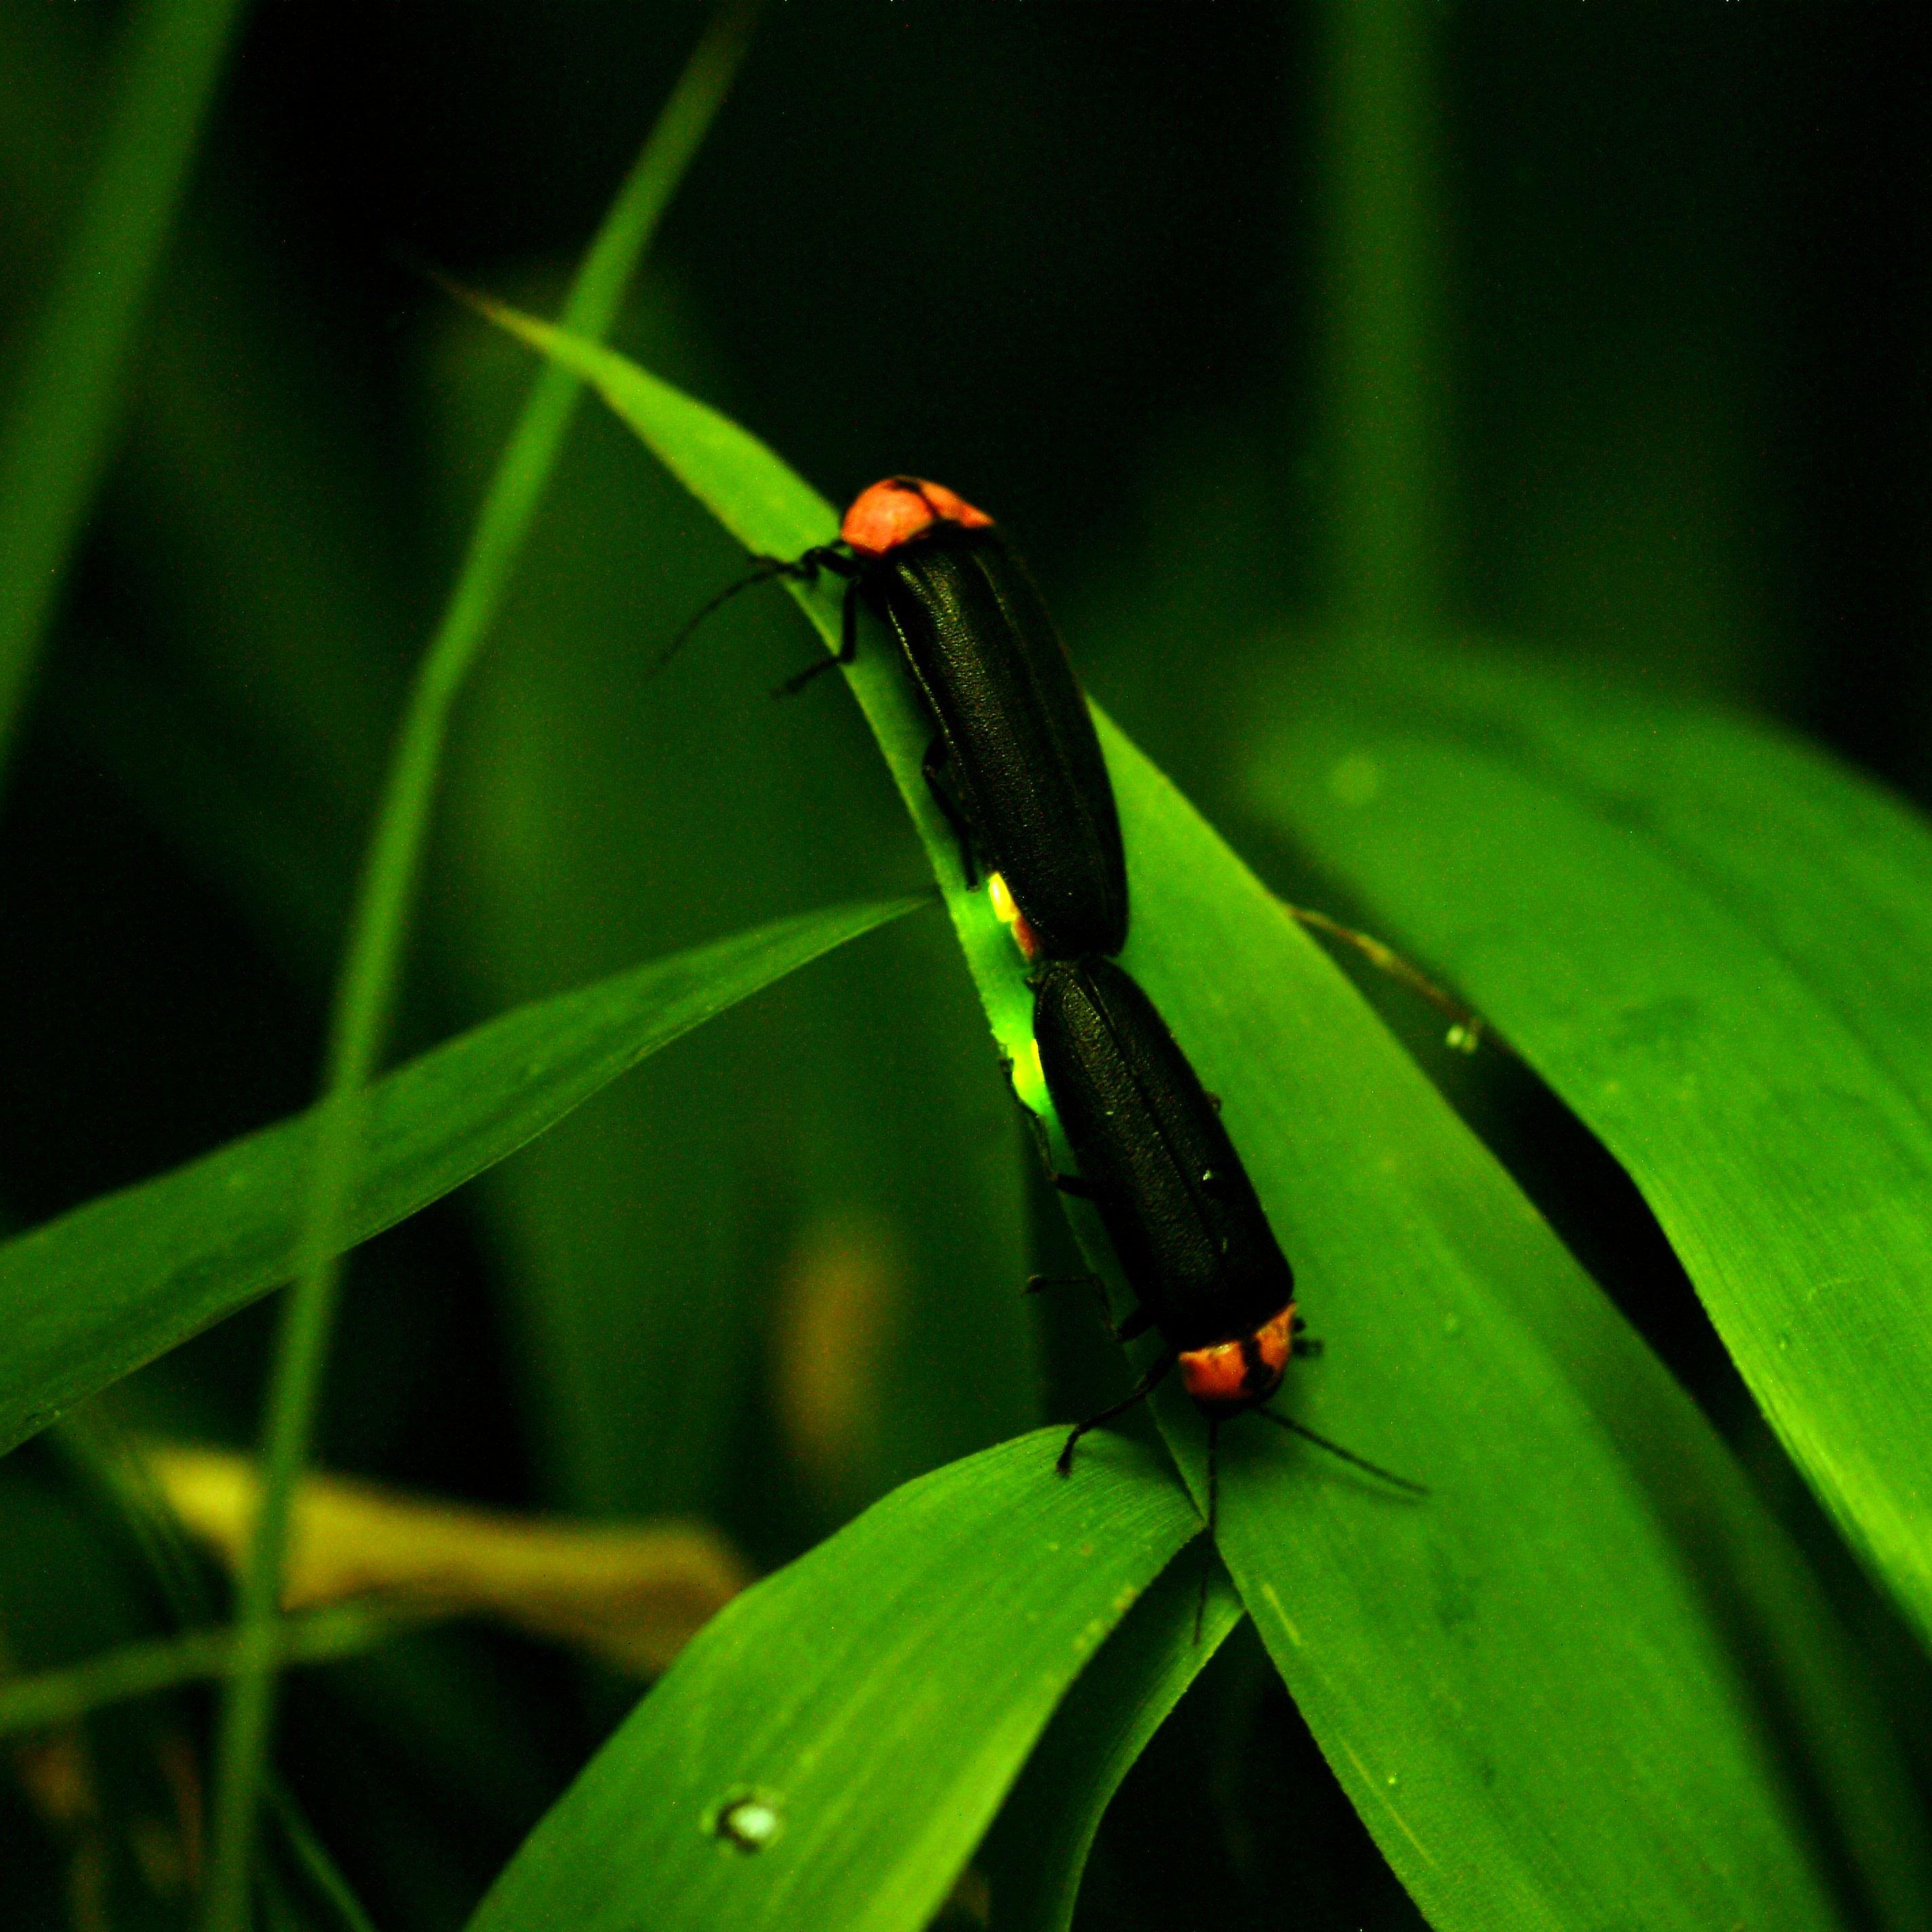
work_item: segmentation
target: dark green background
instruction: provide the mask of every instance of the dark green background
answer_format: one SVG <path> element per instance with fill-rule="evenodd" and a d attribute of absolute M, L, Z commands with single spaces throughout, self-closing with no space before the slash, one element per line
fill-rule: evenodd
<path fill-rule="evenodd" d="M 1094 692 L 1285 889 L 1319 896 L 1295 859 L 1244 829 L 1232 787 L 1255 692 L 1284 659 L 1368 629 L 1514 640 L 1616 678 L 1742 700 L 1802 726 L 1923 801 L 1932 793 L 1927 71 L 1910 7 L 1692 4 L 1385 8 L 1381 37 L 1345 5 L 808 4 L 773 4 L 742 81 L 665 226 L 622 344 L 737 416 L 834 498 L 896 469 L 940 477 L 996 513 L 1026 548 Z M 541 308 L 550 304 L 702 24 L 694 6 L 260 4 L 246 30 L 140 349 L 126 433 L 50 644 L 0 837 L 0 1214 L 25 1226 L 301 1106 L 313 1091 L 328 974 L 389 729 L 529 364 L 430 290 L 412 259 Z M 893 1480 L 1114 1387 L 1119 1366 L 1076 1315 L 981 1334 L 948 1290 L 1057 1252 L 951 940 L 929 916 L 836 958 L 667 1054 L 497 1176 L 358 1257 L 322 1433 L 332 1465 L 490 1502 L 714 1515 L 765 1562 L 782 1560 Z M 508 1004 L 796 908 L 920 884 L 920 858 L 848 704 L 826 686 L 783 708 L 764 692 L 816 648 L 781 598 L 745 599 L 656 683 L 641 667 L 736 560 L 628 439 L 586 410 L 476 688 L 466 703 L 407 996 L 404 1044 L 420 1044 Z M 290 1699 L 290 1774 L 386 1924 L 453 1924 L 628 1694 L 509 1640 L 460 1633 L 310 1675 Z M 1087 1923 L 1156 1925 L 1212 1897 L 1230 1927 L 1412 1922 L 1254 1646 L 1234 1642 L 1128 1783 L 1088 1882 Z M 1540 1089 L 1495 1066 L 1451 1077 L 1484 1129 L 1719 1420 L 1756 1441 L 1694 1301 L 1628 1184 Z M 0 375 L 35 306 L 87 160 L 115 8 L 0 0 Z M 884 1242 L 916 1312 L 873 1376 L 858 1446 L 830 1472 L 786 1453 L 778 1285 L 826 1226 Z M 44 1449 L 5 1471 L 8 1642 L 46 1661 L 146 1627 L 156 1607 Z M 268 1328 L 258 1310 L 150 1372 L 117 1404 L 130 1422 L 246 1441 Z M 49 1850 L 6 1798 L 0 1858 L 51 1874 Z"/>

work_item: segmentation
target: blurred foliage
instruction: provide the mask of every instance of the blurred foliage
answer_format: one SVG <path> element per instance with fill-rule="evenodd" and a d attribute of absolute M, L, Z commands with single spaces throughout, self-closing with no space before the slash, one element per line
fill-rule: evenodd
<path fill-rule="evenodd" d="M 1562 668 L 1655 692 L 1748 700 L 1930 798 L 1927 75 L 1912 10 L 1331 4 L 964 8 L 916 0 L 771 8 L 748 71 L 673 213 L 618 339 L 651 366 L 731 411 L 832 497 L 904 467 L 944 477 L 1018 532 L 1094 692 L 1264 876 L 1296 898 L 1365 916 L 1257 800 L 1294 670 L 1358 625 L 1436 637 L 1480 632 Z M 254 10 L 235 55 L 139 338 L 123 436 L 83 532 L 11 768 L 0 842 L 0 1210 L 15 1227 L 145 1179 L 310 1100 L 350 888 L 405 683 L 527 379 L 528 362 L 400 265 L 428 260 L 545 310 L 703 23 L 704 9 L 284 4 Z M 705 1517 L 761 1566 L 791 1558 L 889 1488 L 1117 1387 L 1119 1364 L 1083 1309 L 1041 1309 L 1036 1335 L 1017 1293 L 1071 1244 L 1046 1203 L 944 923 L 930 913 L 836 953 L 679 1043 L 467 1190 L 358 1253 L 331 1378 L 322 1450 L 332 1467 L 490 1507 Z M 916 842 L 862 724 L 824 686 L 786 706 L 764 694 L 818 646 L 776 591 L 748 595 L 651 682 L 658 644 L 741 559 L 614 423 L 586 410 L 458 720 L 399 1044 L 410 1051 L 521 1003 L 794 913 L 925 889 Z M 628 1693 L 524 1639 L 470 1628 L 423 1631 L 293 1681 L 280 1762 L 380 1924 L 452 1927 L 620 1714 Z M 1130 1928 L 1177 1922 L 1205 1894 L 1230 1927 L 1408 1927 L 1413 1910 L 1245 1631 L 1228 1643 L 1136 1767 L 1098 1834 L 1081 1922 Z M 1924 1669 L 1742 1396 L 1670 1246 L 1622 1172 L 1505 1055 L 1445 1055 L 1399 990 L 1367 989 L 1474 1124 L 1760 1476 L 1886 1684 L 1922 1780 L 1932 1761 Z M 0 1778 L 0 1849 L 22 1925 L 184 1924 L 208 1704 L 197 1692 L 130 1705 L 45 1736 Z M 109 62 L 127 10 L 0 0 L 0 393 L 28 365 L 106 122 Z M 43 1444 L 16 1453 L 0 1481 L 0 1612 L 10 1670 L 49 1668 L 176 1625 L 182 1614 L 110 1494 Z M 171 1432 L 253 1439 L 268 1330 L 244 1315 L 124 1384 L 113 1412 Z M 299 1858 L 280 1851 L 289 1923 L 340 1924 Z"/>
<path fill-rule="evenodd" d="M 658 1676 L 700 1626 L 750 1580 L 743 1562 L 717 1534 L 695 1524 L 579 1525 L 466 1508 L 315 1474 L 299 1488 L 282 1608 L 290 1611 L 370 1598 L 380 1606 L 489 1616 L 578 1648 L 644 1679 Z M 180 1445 L 153 1444 L 146 1451 L 158 1487 L 187 1532 L 218 1549 L 231 1570 L 239 1568 L 258 1498 L 260 1481 L 253 1459 Z"/>

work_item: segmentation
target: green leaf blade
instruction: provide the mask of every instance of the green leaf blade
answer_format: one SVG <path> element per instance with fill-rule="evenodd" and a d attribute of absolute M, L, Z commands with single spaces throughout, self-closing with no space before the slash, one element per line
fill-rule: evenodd
<path fill-rule="evenodd" d="M 1071 1925 L 1082 1874 L 1103 1815 L 1114 1792 L 1166 1719 L 1242 1618 L 1241 1604 L 1211 1552 L 1197 1548 L 1187 1561 L 1172 1563 L 1136 1605 L 1072 1687 L 1009 1796 L 977 1861 L 989 1880 L 997 1932 L 1064 1932 Z M 1212 1564 L 1203 1595 L 1200 1559 Z"/>
<path fill-rule="evenodd" d="M 1273 752 L 1259 786 L 1265 808 L 1295 826 L 1390 925 L 1457 980 L 1630 1172 L 1678 1251 L 1753 1394 L 1821 1498 L 1925 1635 L 1932 1636 L 1932 1556 L 1923 1498 L 1932 1492 L 1932 1339 L 1919 1292 L 1932 1259 L 1932 1007 L 1922 992 L 1932 964 L 1932 838 L 1910 817 L 1822 760 L 1741 722 L 1600 692 L 1478 658 L 1432 658 L 1330 689 Z"/>
<path fill-rule="evenodd" d="M 1108 1441 L 1066 1482 L 1053 1474 L 1057 1431 L 1022 1437 L 905 1486 L 818 1549 L 734 1603 L 700 1635 L 520 1850 L 472 1922 L 473 1932 L 511 1932 L 565 1924 L 590 1932 L 650 1924 L 655 1932 L 803 1926 L 913 1932 L 937 1910 L 1062 1694 L 1107 1634 L 1201 1525 L 1184 1494 L 1145 1450 Z M 778 1828 L 760 1850 L 739 1850 L 721 1828 L 722 1815 L 740 1799 L 769 1807 Z"/>
<path fill-rule="evenodd" d="M 285 1280 L 294 1266 L 299 1202 L 314 1118 L 308 1113 L 245 1138 L 165 1176 L 95 1202 L 0 1246 L 0 1304 L 9 1310 L 8 1342 L 0 1366 L 0 1447 L 10 1447 L 49 1422 L 60 1408 L 125 1374 Z M 916 900 L 807 914 L 647 965 L 587 988 L 516 1010 L 421 1057 L 370 1089 L 367 1149 L 341 1238 L 350 1246 L 414 1213 L 525 1144 L 640 1059 L 818 956 L 914 908 Z"/>
<path fill-rule="evenodd" d="M 1213 1090 L 1300 1277 L 1301 1304 L 1328 1353 L 1295 1368 L 1277 1406 L 1347 1447 L 1430 1486 L 1427 1498 L 1407 1498 L 1252 1420 L 1223 1430 L 1220 1547 L 1238 1588 L 1329 1760 L 1382 1850 L 1432 1923 L 1442 1928 L 1646 1925 L 1909 1924 L 1930 1899 L 1924 1843 L 1893 1745 L 1812 1581 L 1706 1423 L 1335 970 L 1158 773 L 1111 730 L 1106 741 L 1127 830 L 1138 922 L 1126 956 Z M 1161 1404 L 1163 1427 L 1201 1495 L 1202 1427 L 1182 1396 Z M 1814 1836 L 1806 1786 L 1825 1763 L 1832 1822 Z M 1862 1870 L 1858 1896 L 1839 1896 L 1838 1873 Z"/>

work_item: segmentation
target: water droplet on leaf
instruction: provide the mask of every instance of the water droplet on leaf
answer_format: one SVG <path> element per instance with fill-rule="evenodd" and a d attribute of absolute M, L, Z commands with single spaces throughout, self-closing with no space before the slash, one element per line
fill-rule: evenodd
<path fill-rule="evenodd" d="M 743 1853 L 752 1854 L 765 1849 L 778 1836 L 784 1820 L 776 1802 L 769 1796 L 754 1792 L 736 1793 L 718 1808 L 712 1828 L 715 1835 Z"/>

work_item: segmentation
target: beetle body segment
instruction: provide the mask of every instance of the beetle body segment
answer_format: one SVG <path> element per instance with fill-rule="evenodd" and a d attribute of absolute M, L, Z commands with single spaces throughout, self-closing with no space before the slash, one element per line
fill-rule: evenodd
<path fill-rule="evenodd" d="M 956 797 L 964 831 L 990 871 L 998 872 L 1022 918 L 1012 928 L 1028 956 L 1055 959 L 1118 952 L 1126 938 L 1128 902 L 1124 851 L 1111 783 L 1090 714 L 1061 640 L 1029 572 L 989 518 L 948 490 L 913 478 L 896 478 L 871 486 L 848 511 L 841 536 L 854 554 L 853 589 L 892 633 L 938 733 L 928 770 Z"/>
<path fill-rule="evenodd" d="M 1198 1406 L 1211 1416 L 1225 1417 L 1261 1404 L 1279 1387 L 1293 1346 L 1294 1275 L 1212 1101 L 1148 997 L 1124 970 L 1100 958 L 1046 965 L 1035 979 L 1034 1034 L 1047 1088 L 1078 1163 L 1082 1189 L 1092 1197 L 1142 1310 L 1166 1342 Z"/>
<path fill-rule="evenodd" d="M 1125 942 L 1129 916 L 1125 860 L 1114 796 L 1093 722 L 1062 644 L 1029 574 L 995 530 L 940 523 L 870 565 L 860 581 L 862 595 L 892 631 L 945 746 L 944 772 L 988 866 L 1000 873 L 1042 957 L 1057 959 L 1118 951 Z"/>

